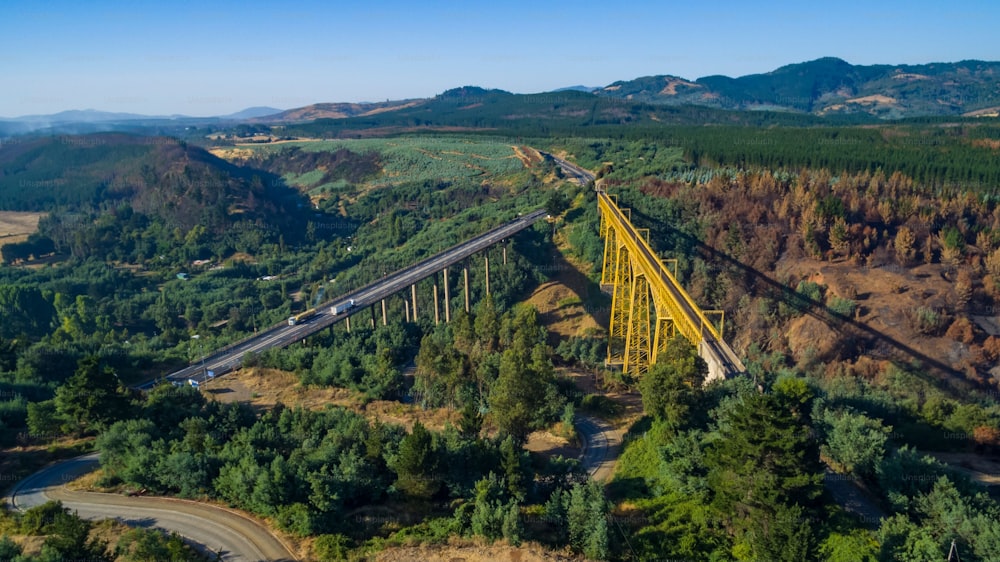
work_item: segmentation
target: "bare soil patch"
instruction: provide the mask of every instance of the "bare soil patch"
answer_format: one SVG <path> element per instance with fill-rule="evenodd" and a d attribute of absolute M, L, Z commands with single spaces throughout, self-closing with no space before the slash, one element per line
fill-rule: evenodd
<path fill-rule="evenodd" d="M 945 325 L 938 335 L 928 335 L 917 330 L 914 319 L 915 312 L 922 309 L 940 312 L 949 324 L 957 317 L 965 314 L 955 314 L 956 292 L 955 275 L 941 264 L 925 264 L 906 269 L 892 265 L 881 267 L 864 267 L 846 261 L 821 263 L 803 260 L 779 264 L 777 278 L 804 279 L 828 286 L 825 294 L 853 300 L 857 306 L 853 321 L 868 326 L 883 339 L 875 342 L 875 349 L 861 350 L 844 346 L 837 327 L 811 317 L 796 318 L 787 325 L 783 336 L 788 350 L 800 361 L 811 355 L 820 360 L 850 359 L 852 354 L 863 355 L 876 360 L 889 359 L 893 349 L 891 341 L 900 342 L 930 358 L 951 366 L 958 371 L 968 371 L 976 358 L 969 344 L 949 337 Z M 982 327 L 983 321 L 972 322 L 975 341 L 983 340 L 988 334 Z"/>
<path fill-rule="evenodd" d="M 593 300 L 591 291 L 599 291 L 598 287 L 589 280 L 588 275 L 592 268 L 589 264 L 582 263 L 564 250 L 568 247 L 564 232 L 557 232 L 555 239 L 557 246 L 561 251 L 553 257 L 551 265 L 545 272 L 550 280 L 537 287 L 527 301 L 538 310 L 541 323 L 545 326 L 549 334 L 549 345 L 556 346 L 562 340 L 575 336 L 600 335 L 605 332 L 609 311 L 585 304 Z"/>
<path fill-rule="evenodd" d="M 241 402 L 249 404 L 259 410 L 272 408 L 279 403 L 289 407 L 299 406 L 312 410 L 321 410 L 331 405 L 347 408 L 369 419 L 403 426 L 409 429 L 418 420 L 430 429 L 441 431 L 448 422 L 456 426 L 461 415 L 445 408 L 423 409 L 417 405 L 385 400 L 366 401 L 363 395 L 348 389 L 333 387 L 307 387 L 302 385 L 293 373 L 273 369 L 251 368 L 241 370 L 207 382 L 200 386 L 207 397 L 222 402 Z"/>
<path fill-rule="evenodd" d="M 570 442 L 567 438 L 558 436 L 548 431 L 537 431 L 532 433 L 528 437 L 528 441 L 525 445 L 525 449 L 531 452 L 539 454 L 546 457 L 551 457 L 559 455 L 565 458 L 577 458 L 580 454 L 580 448 L 578 444 Z"/>
<path fill-rule="evenodd" d="M 846 103 L 855 103 L 863 105 L 873 105 L 878 104 L 895 105 L 898 101 L 894 98 L 882 95 L 870 95 L 846 100 Z"/>
<path fill-rule="evenodd" d="M 38 222 L 47 213 L 35 212 L 0 211 L 0 247 L 6 244 L 21 242 L 27 239 L 29 235 L 38 230 Z"/>
<path fill-rule="evenodd" d="M 1000 486 L 1000 459 L 971 453 L 955 452 L 927 452 L 927 454 L 967 474 L 972 480 L 988 486 Z"/>
<path fill-rule="evenodd" d="M 522 147 L 520 146 L 512 145 L 511 148 L 513 149 L 515 157 L 522 161 L 523 165 L 527 168 L 531 168 L 536 163 L 543 161 L 543 159 L 536 149 L 526 146 Z"/>
<path fill-rule="evenodd" d="M 582 561 L 586 559 L 564 552 L 551 552 L 536 544 L 530 544 L 514 547 L 498 543 L 493 545 L 466 544 L 430 545 L 391 548 L 377 554 L 374 559 L 380 562 L 411 562 L 415 561 L 430 562 L 559 562 Z"/>

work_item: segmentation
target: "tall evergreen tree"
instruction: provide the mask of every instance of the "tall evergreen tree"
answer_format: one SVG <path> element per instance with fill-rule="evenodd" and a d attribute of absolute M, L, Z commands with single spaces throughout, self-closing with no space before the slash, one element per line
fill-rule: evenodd
<path fill-rule="evenodd" d="M 393 467 L 397 474 L 396 487 L 408 494 L 416 497 L 429 498 L 435 494 L 440 488 L 440 481 L 436 475 L 437 467 L 437 461 L 430 432 L 418 421 L 414 425 L 412 431 L 400 443 L 399 451 Z"/>
<path fill-rule="evenodd" d="M 782 553 L 787 551 L 799 553 L 810 547 L 809 538 L 799 526 L 788 528 L 791 520 L 802 522 L 814 514 L 812 510 L 822 491 L 822 479 L 817 448 L 808 431 L 798 421 L 793 413 L 775 395 L 750 393 L 744 395 L 722 414 L 718 422 L 718 437 L 706 453 L 709 484 L 715 492 L 713 506 L 728 522 L 728 526 L 735 532 L 738 556 L 753 559 L 786 559 Z"/>
<path fill-rule="evenodd" d="M 697 403 L 708 371 L 706 362 L 699 356 L 695 347 L 682 336 L 678 335 L 670 340 L 665 351 L 658 356 L 657 361 L 643 377 L 639 384 L 645 411 L 656 419 L 664 421 L 669 427 L 675 430 L 683 426 L 693 405 Z"/>
<path fill-rule="evenodd" d="M 129 403 L 127 392 L 111 369 L 101 367 L 98 356 L 89 356 L 80 360 L 75 374 L 56 390 L 55 403 L 57 411 L 75 425 L 70 431 L 84 432 L 95 427 L 104 427 L 117 420 L 127 417 L 129 409 Z"/>

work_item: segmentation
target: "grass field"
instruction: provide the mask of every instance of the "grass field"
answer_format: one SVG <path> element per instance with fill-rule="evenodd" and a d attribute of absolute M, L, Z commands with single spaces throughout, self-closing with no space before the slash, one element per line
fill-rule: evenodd
<path fill-rule="evenodd" d="M 268 153 L 296 146 L 306 151 L 333 151 L 344 148 L 356 153 L 379 152 L 384 166 L 379 176 L 367 182 L 370 188 L 402 182 L 443 181 L 455 182 L 480 181 L 507 181 L 525 170 L 525 164 L 513 144 L 505 139 L 492 139 L 484 137 L 444 137 L 414 136 L 406 137 L 290 142 L 277 145 L 262 145 L 212 149 L 213 154 L 229 160 L 245 160 L 252 153 Z M 321 172 L 285 177 L 291 185 L 307 185 L 317 180 Z M 327 184 L 313 187 L 312 192 L 316 193 L 328 187 L 332 190 L 343 189 L 343 185 Z"/>
<path fill-rule="evenodd" d="M 37 231 L 40 218 L 46 213 L 29 212 L 0 211 L 0 247 L 9 243 L 16 243 L 26 240 L 29 235 Z"/>

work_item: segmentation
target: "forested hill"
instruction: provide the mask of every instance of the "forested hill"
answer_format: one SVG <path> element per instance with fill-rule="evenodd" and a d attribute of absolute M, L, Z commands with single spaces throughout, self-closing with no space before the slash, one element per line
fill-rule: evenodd
<path fill-rule="evenodd" d="M 168 137 L 148 137 L 111 133 L 76 136 L 61 136 L 31 139 L 0 146 L 0 210 L 27 210 L 31 211 L 113 209 L 124 204 L 139 213 L 160 218 L 169 226 L 185 229 L 199 224 L 213 231 L 222 230 L 234 220 L 254 220 L 282 216 L 284 207 L 296 207 L 295 194 L 269 173 L 235 166 L 198 147 Z"/>
<path fill-rule="evenodd" d="M 538 94 L 519 94 L 473 87 L 464 87 L 447 91 L 425 102 L 371 115 L 336 119 L 328 118 L 282 127 L 281 134 L 311 137 L 345 137 L 420 131 L 500 131 L 504 134 L 529 136 L 571 134 L 618 134 L 621 126 L 703 125 L 708 123 L 748 126 L 802 126 L 876 121 L 873 117 L 865 115 L 823 117 L 779 111 L 740 112 L 692 105 L 672 106 L 611 98 L 578 91 L 566 91 Z"/>
<path fill-rule="evenodd" d="M 613 83 L 594 92 L 601 96 L 647 103 L 677 105 L 690 104 L 736 110 L 756 109 L 789 110 L 825 115 L 836 114 L 867 114 L 890 119 L 925 116 L 995 113 L 1000 107 L 1000 63 L 974 60 L 916 65 L 853 65 L 837 58 L 827 57 L 816 60 L 783 66 L 771 72 L 733 78 L 725 76 L 708 76 L 692 81 L 669 75 L 650 76 Z"/>

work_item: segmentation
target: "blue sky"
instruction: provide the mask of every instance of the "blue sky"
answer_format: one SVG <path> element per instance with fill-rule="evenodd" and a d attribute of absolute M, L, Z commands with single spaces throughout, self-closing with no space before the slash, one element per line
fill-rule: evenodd
<path fill-rule="evenodd" d="M 0 4 L 0 116 L 51 113 L 68 109 L 93 109 L 154 114 L 219 115 L 258 105 L 288 108 L 319 102 L 374 101 L 432 96 L 454 86 L 476 85 L 518 92 L 539 92 L 572 85 L 602 86 L 616 80 L 667 73 L 693 79 L 710 74 L 745 75 L 824 56 L 836 56 L 855 64 L 911 64 L 969 59 L 1000 60 L 1000 42 L 996 38 L 1000 1 L 936 2 L 916 1 L 818 3 L 779 1 L 756 7 L 754 2 L 597 1 L 557 2 L 502 0 L 486 3 L 431 0 L 427 2 L 257 1 L 37 1 L 3 0 Z"/>

